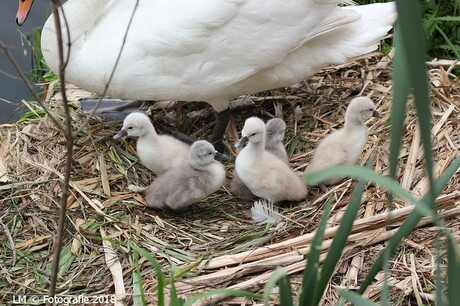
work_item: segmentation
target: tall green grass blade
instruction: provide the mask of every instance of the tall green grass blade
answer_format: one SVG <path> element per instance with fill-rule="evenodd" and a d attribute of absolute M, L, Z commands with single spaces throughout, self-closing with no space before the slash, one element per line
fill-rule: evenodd
<path fill-rule="evenodd" d="M 434 189 L 434 193 L 436 197 L 440 194 L 460 167 L 460 155 L 456 157 L 446 169 L 442 175 L 435 181 L 433 189 Z"/>
<path fill-rule="evenodd" d="M 403 50 L 404 46 L 399 29 L 396 27 L 395 34 L 396 53 L 394 58 L 393 90 L 393 99 L 391 109 L 390 146 L 390 153 L 389 157 L 390 165 L 390 176 L 394 179 L 396 176 L 401 144 L 404 131 L 404 123 L 406 111 L 407 98 L 409 93 L 410 84 L 407 66 L 403 57 Z"/>
<path fill-rule="evenodd" d="M 189 264 L 174 271 L 173 276 L 174 279 L 177 279 L 185 275 L 200 264 L 203 258 L 202 256 L 190 264 Z"/>
<path fill-rule="evenodd" d="M 437 21 L 441 21 L 456 22 L 460 22 L 460 16 L 444 16 L 440 17 L 436 17 L 431 20 Z"/>
<path fill-rule="evenodd" d="M 311 296 L 315 289 L 317 282 L 318 278 L 318 274 L 319 262 L 321 251 L 321 247 L 324 237 L 324 233 L 327 225 L 327 221 L 329 217 L 331 206 L 329 201 L 325 204 L 325 209 L 322 216 L 314 237 L 311 244 L 309 253 L 307 257 L 307 264 L 303 272 L 301 291 L 299 301 L 299 305 L 310 306 L 313 301 Z"/>
<path fill-rule="evenodd" d="M 174 284 L 174 277 L 170 277 L 170 306 L 181 306 L 185 303 L 184 302 L 177 294 L 177 291 Z"/>
<path fill-rule="evenodd" d="M 337 264 L 340 259 L 350 233 L 360 205 L 365 186 L 365 181 L 360 181 L 353 194 L 337 231 L 337 234 L 333 241 L 329 250 L 322 268 L 319 280 L 314 293 L 313 305 L 318 305 L 324 293 L 326 287 L 335 269 Z"/>
<path fill-rule="evenodd" d="M 382 285 L 382 289 L 380 298 L 380 302 L 382 306 L 386 306 L 388 305 L 389 295 L 389 286 L 388 282 L 389 274 L 389 263 L 391 256 L 392 255 L 387 252 L 382 255 L 384 255 L 383 266 L 382 270 L 384 271 L 384 276 Z"/>
<path fill-rule="evenodd" d="M 410 79 L 411 86 L 414 90 L 415 102 L 423 147 L 426 169 L 430 187 L 429 191 L 431 203 L 434 203 L 435 199 L 432 186 L 434 182 L 431 137 L 431 130 L 430 119 L 431 121 L 430 102 L 428 92 L 428 83 L 425 62 L 426 51 L 425 40 L 421 20 L 421 13 L 419 1 L 415 0 L 396 0 L 396 3 L 399 15 L 405 17 L 398 20 L 401 39 L 404 46 L 401 54 L 406 62 Z"/>
<path fill-rule="evenodd" d="M 409 192 L 403 189 L 395 180 L 388 176 L 383 176 L 378 174 L 367 168 L 356 166 L 344 165 L 346 166 L 339 166 L 323 170 L 319 172 L 310 174 L 306 178 L 307 184 L 317 184 L 325 179 L 337 176 L 344 176 L 356 178 L 362 180 L 367 180 L 384 187 L 388 191 L 412 204 L 417 204 L 418 200 Z M 430 216 L 435 221 L 437 217 L 430 208 L 418 205 L 414 208 L 420 211 L 420 213 L 426 216 Z"/>
<path fill-rule="evenodd" d="M 263 299 L 264 305 L 269 305 L 270 298 L 270 294 L 274 286 L 278 283 L 280 290 L 280 306 L 289 306 L 293 305 L 292 296 L 292 292 L 288 277 L 286 273 L 282 268 L 278 267 L 272 274 L 268 280 L 264 287 Z"/>
<path fill-rule="evenodd" d="M 387 257 L 384 252 L 388 252 L 388 254 L 393 254 L 399 245 L 402 240 L 411 233 L 418 223 L 421 220 L 422 216 L 418 210 L 414 210 L 406 219 L 400 227 L 394 236 L 389 240 L 387 245 L 381 253 L 367 274 L 360 287 L 357 292 L 360 294 L 362 294 L 372 282 L 377 273 L 381 271 L 384 265 L 384 262 Z"/>
<path fill-rule="evenodd" d="M 459 59 L 460 59 L 460 54 L 458 51 L 458 46 L 455 46 L 443 30 L 437 25 L 436 24 L 435 28 L 441 35 L 444 39 L 447 44 L 448 44 L 449 48 L 450 51 L 454 53 L 456 58 Z"/>
<path fill-rule="evenodd" d="M 280 279 L 278 283 L 280 290 L 280 305 L 283 306 L 292 306 L 293 304 L 293 298 L 292 289 L 287 275 L 286 275 Z"/>
<path fill-rule="evenodd" d="M 208 298 L 213 296 L 222 294 L 226 295 L 235 296 L 245 297 L 249 299 L 261 300 L 263 296 L 242 290 L 235 290 L 226 288 L 213 290 L 205 293 L 195 295 L 195 296 L 190 297 L 185 303 L 181 298 L 177 297 L 177 293 L 174 286 L 174 277 L 172 277 L 168 280 L 171 282 L 171 301 L 175 303 L 170 305 L 191 305 L 199 300 Z M 160 266 L 154 257 L 145 249 L 132 244 L 131 243 L 131 247 L 140 255 L 146 258 L 150 263 L 153 267 L 157 275 L 157 286 L 158 306 L 165 306 L 164 292 L 165 284 L 165 279 Z"/>
<path fill-rule="evenodd" d="M 343 297 L 357 306 L 377 306 L 378 304 L 372 302 L 364 298 L 360 295 L 354 292 L 345 290 L 341 290 L 340 292 L 339 290 L 339 295 Z"/>
<path fill-rule="evenodd" d="M 139 259 L 139 255 L 137 252 L 133 252 L 132 258 L 135 266 L 136 267 L 134 271 L 132 272 L 133 288 L 133 302 L 134 306 L 137 306 L 146 305 L 146 300 L 142 284 L 142 277 L 140 269 Z M 128 248 L 132 248 L 132 243 L 128 242 Z"/>
<path fill-rule="evenodd" d="M 400 227 L 396 234 L 389 240 L 388 244 L 379 256 L 369 271 L 361 285 L 358 291 L 361 295 L 371 283 L 378 272 L 382 269 L 385 258 L 384 253 L 388 251 L 390 255 L 393 254 L 400 242 L 411 233 L 423 216 L 419 210 L 414 210 L 406 219 Z M 460 167 L 460 155 L 451 163 L 440 178 L 435 182 L 433 187 L 436 198 L 442 191 L 452 177 Z M 430 205 L 429 197 L 427 196 L 420 200 L 418 206 L 424 205 L 427 209 Z"/>
<path fill-rule="evenodd" d="M 157 275 L 157 290 L 158 302 L 158 306 L 164 306 L 164 286 L 165 288 L 164 276 L 161 270 L 160 266 L 154 257 L 148 251 L 143 248 L 139 247 L 135 245 L 132 245 L 132 248 L 139 254 L 147 259 L 153 267 L 154 268 Z"/>
<path fill-rule="evenodd" d="M 132 273 L 133 291 L 133 305 L 135 306 L 139 306 L 146 305 L 146 301 L 145 296 L 143 289 L 142 282 L 142 277 L 140 272 L 140 268 L 137 260 L 136 262 L 135 260 L 136 268 Z"/>
<path fill-rule="evenodd" d="M 460 305 L 460 250 L 457 242 L 455 238 L 449 233 L 447 233 L 448 255 L 448 295 L 449 305 Z"/>
<path fill-rule="evenodd" d="M 343 306 L 345 305 L 345 301 L 346 301 L 344 297 L 340 297 L 338 302 L 337 305 L 338 306 Z"/>
<path fill-rule="evenodd" d="M 436 264 L 435 273 L 435 296 L 436 306 L 444 306 L 445 304 L 445 300 L 443 296 L 443 290 L 440 288 L 443 288 L 442 273 L 441 262 L 442 260 L 441 253 L 440 232 L 437 232 L 435 236 L 435 266 Z"/>

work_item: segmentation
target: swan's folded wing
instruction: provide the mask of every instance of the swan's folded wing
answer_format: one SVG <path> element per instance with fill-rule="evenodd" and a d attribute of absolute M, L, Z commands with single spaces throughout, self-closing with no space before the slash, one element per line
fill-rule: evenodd
<path fill-rule="evenodd" d="M 240 81 L 262 70 L 275 66 L 283 61 L 291 52 L 310 39 L 357 19 L 360 15 L 352 11 L 345 12 L 336 8 L 337 2 L 316 1 L 310 0 L 290 2 L 283 1 L 235 0 L 194 1 L 192 6 L 189 1 L 185 1 L 142 2 L 146 9 L 136 13 L 132 40 L 138 40 L 138 45 L 148 54 L 166 61 L 173 60 L 170 67 L 175 67 L 174 63 L 183 62 L 189 67 L 182 76 L 186 79 L 209 78 L 210 84 L 218 82 L 232 84 Z M 135 23 L 139 19 L 139 26 Z M 203 58 L 208 59 L 203 63 Z"/>

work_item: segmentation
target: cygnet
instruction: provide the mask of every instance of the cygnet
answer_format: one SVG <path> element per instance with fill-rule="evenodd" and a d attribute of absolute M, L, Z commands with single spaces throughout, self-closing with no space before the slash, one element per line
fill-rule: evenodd
<path fill-rule="evenodd" d="M 242 137 L 236 144 L 237 147 L 249 142 L 247 146 L 243 148 L 235 160 L 235 169 L 240 179 L 251 191 L 255 195 L 273 202 L 277 202 L 285 200 L 302 200 L 307 195 L 307 187 L 302 181 L 289 167 L 286 163 L 271 153 L 265 150 L 265 138 L 266 128 L 264 122 L 260 119 L 256 117 L 250 117 L 245 122 L 242 132 Z"/>
<path fill-rule="evenodd" d="M 368 133 L 365 121 L 373 117 L 382 118 L 381 114 L 375 110 L 375 106 L 371 99 L 367 97 L 357 97 L 350 102 L 345 114 L 344 128 L 333 132 L 321 141 L 316 150 L 309 165 L 305 170 L 305 174 L 309 174 L 320 170 L 335 166 L 346 164 L 355 164 L 363 151 L 368 139 Z M 330 185 L 339 182 L 344 177 L 334 177 L 321 182 L 320 185 Z"/>
<path fill-rule="evenodd" d="M 223 165 L 219 162 L 215 160 L 216 151 L 211 143 L 201 140 L 192 144 L 189 156 L 188 163 L 173 168 L 156 178 L 146 190 L 145 198 L 148 206 L 155 208 L 168 208 L 174 210 L 180 210 L 204 198 L 220 189 L 225 180 L 225 171 Z"/>
<path fill-rule="evenodd" d="M 282 119 L 278 118 L 271 119 L 265 124 L 266 128 L 266 136 L 265 149 L 271 153 L 279 158 L 289 166 L 288 156 L 285 147 L 283 143 L 285 133 L 286 125 Z M 230 190 L 233 195 L 240 198 L 247 199 L 251 199 L 255 197 L 255 196 L 241 181 L 235 171 L 233 173 L 233 178 L 230 185 Z"/>
<path fill-rule="evenodd" d="M 113 137 L 116 139 L 127 136 L 130 137 L 138 137 L 136 147 L 137 153 L 142 163 L 150 170 L 157 174 L 162 174 L 171 168 L 187 161 L 190 150 L 190 146 L 171 136 L 167 135 L 158 135 L 149 118 L 144 113 L 135 112 L 128 115 L 124 120 L 122 129 Z"/>
<path fill-rule="evenodd" d="M 286 123 L 282 119 L 278 118 L 274 118 L 267 121 L 266 125 L 266 138 L 265 149 L 273 154 L 279 158 L 288 165 L 289 165 L 288 155 L 287 154 L 286 149 L 283 143 L 286 127 Z"/>

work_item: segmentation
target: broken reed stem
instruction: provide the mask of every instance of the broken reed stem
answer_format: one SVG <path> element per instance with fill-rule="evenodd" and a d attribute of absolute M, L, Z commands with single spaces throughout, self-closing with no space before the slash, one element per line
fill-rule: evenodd
<path fill-rule="evenodd" d="M 203 269 L 209 270 L 236 265 L 240 266 L 245 263 L 263 259 L 267 257 L 271 258 L 278 254 L 283 254 L 287 250 L 291 251 L 293 249 L 304 246 L 313 239 L 315 232 L 313 232 L 274 244 L 243 252 L 238 254 L 226 255 L 212 259 Z M 359 219 L 354 222 L 353 228 L 351 234 L 359 233 L 368 230 L 378 229 L 388 224 L 394 224 L 402 221 L 414 210 L 415 206 L 408 206 L 385 213 L 372 216 L 368 218 Z M 446 209 L 457 204 L 454 203 L 460 196 L 458 191 L 448 195 L 438 197 L 437 202 L 437 209 Z M 333 238 L 338 230 L 339 226 L 335 226 L 327 229 L 324 234 L 326 238 Z"/>
<path fill-rule="evenodd" d="M 69 47 L 66 61 L 64 61 L 63 39 L 62 38 L 61 23 L 59 14 L 60 0 L 51 0 L 52 4 L 52 12 L 54 17 L 58 44 L 59 60 L 59 69 L 60 89 L 62 96 L 62 100 L 65 116 L 65 128 L 62 130 L 66 139 L 66 159 L 64 175 L 64 179 L 62 183 L 62 189 L 60 201 L 60 209 L 58 225 L 58 229 L 54 245 L 53 264 L 51 273 L 49 293 L 50 297 L 54 297 L 56 292 L 57 277 L 59 269 L 60 255 L 63 242 L 64 228 L 66 221 L 66 211 L 67 207 L 66 202 L 69 192 L 69 186 L 71 171 L 73 156 L 73 147 L 75 136 L 72 132 L 72 120 L 66 95 L 65 76 L 65 70 L 67 62 L 70 56 L 70 45 Z M 68 42 L 70 42 L 70 36 L 67 30 Z"/>
<path fill-rule="evenodd" d="M 228 280 L 243 277 L 256 272 L 261 272 L 257 276 L 246 279 L 227 288 L 238 290 L 249 290 L 255 287 L 260 286 L 267 282 L 276 267 L 284 264 L 283 268 L 289 276 L 304 269 L 306 264 L 304 257 L 309 251 L 309 246 L 299 249 L 293 247 L 289 248 L 290 252 L 282 254 L 284 256 L 273 256 L 273 254 L 267 254 L 266 259 L 260 259 L 254 262 L 238 265 L 233 268 L 227 268 L 210 274 L 189 279 L 182 283 L 176 283 L 176 289 L 181 292 L 199 288 L 200 286 L 219 283 L 224 279 Z M 373 230 L 377 233 L 373 234 L 368 231 L 361 231 L 355 234 L 349 236 L 349 244 L 344 248 L 343 253 L 352 252 L 355 248 L 366 247 L 380 243 L 389 239 L 396 234 L 400 227 L 397 227 L 388 231 L 381 233 L 379 228 Z M 453 206 L 455 207 L 438 213 L 441 218 L 451 218 L 460 214 L 460 208 L 457 203 L 451 204 L 459 197 L 459 193 L 455 193 L 445 197 L 443 202 L 439 204 L 438 209 L 445 209 Z M 214 303 L 229 297 L 227 294 L 220 294 L 197 302 L 193 305 L 208 305 Z M 323 253 L 320 256 L 320 263 L 324 262 L 332 240 L 323 241 L 321 248 Z M 432 224 L 431 218 L 425 217 L 417 224 L 416 228 Z M 398 220 L 414 210 L 405 207 L 397 211 L 404 211 L 403 215 L 398 217 Z M 272 262 L 268 265 L 263 263 L 277 258 L 286 257 L 283 262 Z M 252 267 L 260 267 L 256 271 Z M 371 220 L 372 218 L 361 219 L 364 220 Z M 370 237 L 367 241 L 364 237 Z M 206 281 L 203 280 L 207 277 Z"/>

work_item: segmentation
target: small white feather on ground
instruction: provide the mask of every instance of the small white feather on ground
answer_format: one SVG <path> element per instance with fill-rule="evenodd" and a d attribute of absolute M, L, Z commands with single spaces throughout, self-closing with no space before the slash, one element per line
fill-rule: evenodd
<path fill-rule="evenodd" d="M 255 201 L 251 209 L 252 218 L 259 224 L 274 224 L 278 223 L 282 220 L 282 216 L 279 212 L 278 207 L 274 206 L 272 201 L 265 200 L 261 200 Z"/>

